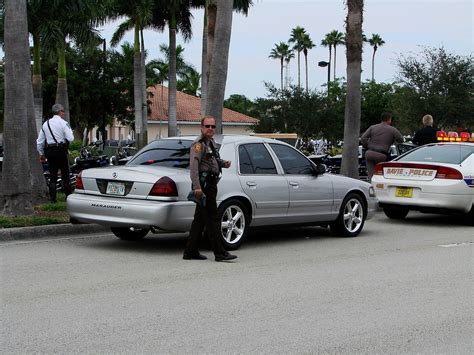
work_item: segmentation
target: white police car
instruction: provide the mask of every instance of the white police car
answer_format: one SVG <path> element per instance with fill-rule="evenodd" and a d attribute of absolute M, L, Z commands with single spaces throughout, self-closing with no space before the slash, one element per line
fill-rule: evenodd
<path fill-rule="evenodd" d="M 416 148 L 391 161 L 377 164 L 375 172 L 371 182 L 375 190 L 379 203 L 387 217 L 394 219 L 404 219 L 410 210 L 415 210 L 427 213 L 460 213 L 465 214 L 468 224 L 474 225 L 474 134 L 472 138 L 468 133 L 458 135 L 454 132 L 448 132 L 440 131 L 438 135 L 438 143 L 433 143 Z"/>

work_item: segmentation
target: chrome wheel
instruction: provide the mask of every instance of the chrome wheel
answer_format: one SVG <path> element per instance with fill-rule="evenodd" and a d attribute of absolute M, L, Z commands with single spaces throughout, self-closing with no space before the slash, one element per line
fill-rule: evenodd
<path fill-rule="evenodd" d="M 355 237 L 361 232 L 366 218 L 365 209 L 365 200 L 359 195 L 351 192 L 343 201 L 339 214 L 336 220 L 330 224 L 331 230 L 337 235 L 344 237 Z"/>
<path fill-rule="evenodd" d="M 361 203 L 358 199 L 354 198 L 348 201 L 345 206 L 344 209 L 343 219 L 345 227 L 349 233 L 353 233 L 362 227 L 364 219 L 364 211 L 363 207 Z"/>
<path fill-rule="evenodd" d="M 246 236 L 248 228 L 248 216 L 246 208 L 240 201 L 235 200 L 231 200 L 223 203 L 219 208 L 221 232 L 221 235 L 223 239 L 223 243 L 225 248 L 230 250 L 234 250 L 238 248 Z"/>

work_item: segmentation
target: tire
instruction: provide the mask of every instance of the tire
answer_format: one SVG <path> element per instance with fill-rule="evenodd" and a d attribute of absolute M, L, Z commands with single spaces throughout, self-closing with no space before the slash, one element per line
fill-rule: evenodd
<path fill-rule="evenodd" d="M 220 228 L 223 245 L 226 250 L 234 250 L 238 249 L 247 236 L 249 225 L 249 215 L 246 207 L 239 200 L 228 200 L 221 204 L 218 209 L 219 219 L 221 228 Z"/>
<path fill-rule="evenodd" d="M 469 226 L 474 226 L 474 204 L 469 212 L 467 213 L 464 218 L 465 224 Z"/>
<path fill-rule="evenodd" d="M 386 216 L 391 219 L 402 220 L 408 215 L 409 210 L 407 208 L 399 207 L 401 208 L 389 207 L 384 207 L 383 209 Z"/>
<path fill-rule="evenodd" d="M 133 241 L 137 241 L 142 239 L 148 234 L 149 230 L 148 228 L 144 228 L 124 227 L 112 227 L 111 230 L 113 234 L 117 237 L 122 240 Z"/>
<path fill-rule="evenodd" d="M 341 237 L 355 237 L 362 231 L 366 217 L 366 211 L 364 199 L 357 194 L 351 193 L 345 197 L 341 206 L 339 214 L 335 222 L 331 223 L 330 227 L 333 233 Z"/>

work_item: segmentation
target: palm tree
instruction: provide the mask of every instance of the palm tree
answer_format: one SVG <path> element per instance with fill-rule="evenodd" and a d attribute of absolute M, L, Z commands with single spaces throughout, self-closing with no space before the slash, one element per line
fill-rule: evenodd
<path fill-rule="evenodd" d="M 228 61 L 232 24 L 233 6 L 233 0 L 220 0 L 217 5 L 215 28 L 215 33 L 210 70 L 207 92 L 206 114 L 215 117 L 216 121 L 216 133 L 222 134 L 222 120 L 223 104 L 227 77 Z"/>
<path fill-rule="evenodd" d="M 124 2 L 120 0 L 115 0 L 115 12 L 111 18 L 114 19 L 124 17 L 127 19 L 120 24 L 111 39 L 111 45 L 116 46 L 121 40 L 127 31 L 134 30 L 134 55 L 133 59 L 134 77 L 133 85 L 134 99 L 135 133 L 138 148 L 143 147 L 147 142 L 147 123 L 146 110 L 144 116 L 144 109 L 146 109 L 146 76 L 144 79 L 144 47 L 145 49 L 142 32 L 144 28 L 152 28 L 160 30 L 164 29 L 164 19 L 154 12 L 155 8 L 155 4 L 149 0 L 141 0 L 133 2 Z"/>
<path fill-rule="evenodd" d="M 375 56 L 377 49 L 385 44 L 385 41 L 377 34 L 372 34 L 372 37 L 368 40 L 369 44 L 373 47 L 372 64 L 372 81 L 374 81 L 374 64 Z"/>
<path fill-rule="evenodd" d="M 208 93 L 208 85 L 210 74 L 210 70 L 214 49 L 214 37 L 216 25 L 217 6 L 218 0 L 191 0 L 192 6 L 200 7 L 204 6 L 204 24 L 203 29 L 202 62 L 201 70 L 202 74 L 201 81 L 201 114 L 202 118 L 206 114 L 206 110 Z M 233 0 L 233 7 L 234 11 L 247 15 L 250 7 L 253 3 L 252 0 Z"/>
<path fill-rule="evenodd" d="M 191 69 L 185 78 L 177 81 L 177 90 L 184 93 L 198 97 L 199 97 L 201 88 L 200 87 L 201 76 L 196 70 L 192 69 Z"/>
<path fill-rule="evenodd" d="M 342 157 L 341 174 L 355 178 L 359 178 L 358 165 L 358 151 L 361 113 L 361 68 L 363 39 L 362 34 L 363 12 L 364 0 L 347 0 L 347 5 L 348 11 L 346 21 L 346 46 L 347 68 L 347 90 L 345 110 L 344 131 L 344 147 Z"/>
<path fill-rule="evenodd" d="M 332 42 L 331 33 L 327 33 L 325 36 L 325 37 L 321 42 L 321 46 L 326 47 L 328 47 L 329 51 L 329 56 L 328 63 L 331 63 L 332 59 Z"/>
<path fill-rule="evenodd" d="M 107 9 L 104 4 L 90 1 L 76 1 L 72 2 L 68 0 L 47 0 L 56 11 L 55 16 L 50 20 L 48 30 L 43 32 L 43 42 L 48 51 L 57 53 L 58 63 L 58 79 L 56 97 L 56 103 L 62 103 L 65 109 L 65 114 L 64 119 L 69 122 L 70 121 L 69 108 L 69 102 L 67 85 L 66 62 L 66 53 L 67 39 L 71 39 L 77 44 L 81 46 L 95 46 L 102 42 L 95 27 L 105 21 L 105 16 Z M 62 16 L 56 16 L 59 11 Z"/>
<path fill-rule="evenodd" d="M 306 33 L 305 29 L 299 26 L 296 26 L 298 27 L 292 29 L 291 34 L 291 36 L 289 40 L 290 43 L 294 43 L 294 45 L 293 49 L 297 51 L 298 59 L 298 87 L 301 87 L 300 72 L 300 54 L 303 49 L 302 43 L 303 39 L 303 38 Z"/>
<path fill-rule="evenodd" d="M 302 45 L 304 57 L 305 57 L 305 65 L 306 85 L 306 90 L 308 93 L 308 64 L 307 60 L 308 50 L 314 48 L 315 46 L 310 37 L 309 34 L 305 34 L 302 39 L 301 45 Z"/>
<path fill-rule="evenodd" d="M 34 100 L 34 105 L 36 125 L 37 133 L 41 128 L 43 117 L 43 106 L 42 85 L 41 62 L 41 35 L 43 30 L 43 26 L 47 26 L 48 20 L 53 17 L 51 4 L 46 3 L 46 0 L 29 0 L 27 4 L 28 24 L 29 32 L 31 33 L 33 41 L 33 72 L 32 77 Z"/>
<path fill-rule="evenodd" d="M 12 216 L 33 214 L 31 193 L 32 189 L 30 177 L 30 167 L 29 160 L 25 158 L 28 154 L 28 107 L 33 107 L 33 102 L 30 62 L 30 57 L 28 33 L 26 0 L 5 0 L 4 22 L 5 74 L 5 107 L 4 130 L 4 145 L 6 153 L 4 159 L 2 177 L 2 185 L 0 189 L 0 214 Z"/>
<path fill-rule="evenodd" d="M 337 46 L 342 45 L 345 43 L 345 38 L 343 33 L 336 30 L 335 30 L 331 32 L 331 39 L 334 50 L 334 55 L 333 74 L 333 80 L 336 80 L 336 68 L 337 50 Z"/>
<path fill-rule="evenodd" d="M 290 62 L 295 56 L 294 52 L 291 50 L 285 58 L 286 75 L 285 76 L 285 88 L 288 88 L 289 84 L 289 64 Z"/>
<path fill-rule="evenodd" d="M 275 48 L 273 48 L 269 56 L 269 58 L 278 59 L 280 60 L 281 82 L 281 90 L 285 89 L 284 88 L 283 73 L 284 66 L 284 62 L 290 55 L 292 51 L 287 43 L 281 42 L 279 44 L 275 43 Z"/>

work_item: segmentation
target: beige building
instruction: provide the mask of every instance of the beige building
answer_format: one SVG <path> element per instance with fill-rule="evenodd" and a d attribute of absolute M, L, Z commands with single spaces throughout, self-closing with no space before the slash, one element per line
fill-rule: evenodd
<path fill-rule="evenodd" d="M 150 104 L 150 111 L 148 115 L 148 140 L 151 141 L 155 139 L 168 136 L 168 88 L 160 85 L 148 88 Z M 178 135 L 192 135 L 200 133 L 200 98 L 177 91 L 177 115 Z M 249 134 L 253 132 L 252 126 L 259 120 L 226 108 L 223 109 L 223 134 Z M 129 137 L 133 138 L 133 132 L 131 132 L 128 126 L 121 125 L 119 122 L 115 121 L 113 125 L 107 127 L 108 135 L 108 139 L 124 140 Z M 89 139 L 95 136 L 95 129 L 90 135 Z"/>

